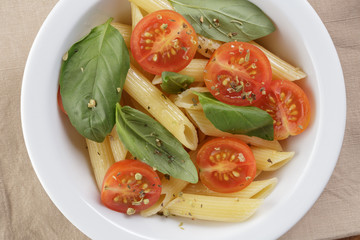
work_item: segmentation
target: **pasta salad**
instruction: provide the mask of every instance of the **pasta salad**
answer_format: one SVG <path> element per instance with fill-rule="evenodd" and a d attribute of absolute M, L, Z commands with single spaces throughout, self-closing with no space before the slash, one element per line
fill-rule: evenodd
<path fill-rule="evenodd" d="M 73 45 L 63 57 L 61 66 L 58 96 L 59 107 L 65 113 L 76 130 L 86 139 L 91 163 L 100 193 L 99 198 L 106 207 L 128 215 L 139 214 L 146 217 L 156 214 L 167 216 L 178 216 L 196 219 L 230 222 L 244 221 L 252 216 L 276 185 L 277 178 L 259 180 L 255 178 L 264 171 L 275 171 L 292 159 L 295 153 L 282 148 L 281 141 L 301 133 L 308 127 L 310 119 L 310 105 L 306 93 L 293 81 L 305 78 L 306 74 L 253 41 L 269 34 L 276 29 L 271 21 L 258 7 L 246 0 L 229 0 L 221 2 L 214 0 L 201 1 L 179 0 L 131 0 L 132 26 L 114 22 L 112 18 L 103 24 L 93 28 L 89 34 Z"/>

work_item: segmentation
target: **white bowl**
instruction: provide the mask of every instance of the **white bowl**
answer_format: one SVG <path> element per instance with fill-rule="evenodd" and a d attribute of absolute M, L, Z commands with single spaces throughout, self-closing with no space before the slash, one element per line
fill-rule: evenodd
<path fill-rule="evenodd" d="M 242 223 L 223 223 L 187 220 L 178 218 L 163 218 L 159 216 L 144 218 L 137 216 L 128 217 L 108 209 L 101 204 L 98 191 L 89 164 L 83 138 L 76 133 L 63 114 L 58 110 L 56 97 L 59 72 L 62 57 L 71 45 L 87 33 L 93 27 L 104 22 L 110 16 L 118 16 L 126 23 L 130 22 L 129 3 L 125 0 L 61 0 L 46 19 L 32 47 L 26 66 L 22 88 L 21 111 L 23 133 L 30 158 L 39 179 L 49 196 L 62 213 L 78 228 L 92 239 L 109 239 L 113 237 L 125 239 L 191 239 L 200 237 L 207 239 L 276 239 L 292 227 L 309 209 L 323 190 L 334 168 L 340 151 L 345 127 L 346 109 L 345 89 L 341 67 L 333 44 L 324 26 L 315 12 L 306 0 L 254 0 L 253 2 L 266 12 L 277 26 L 277 31 L 262 40 L 262 44 L 294 65 L 299 66 L 308 74 L 308 78 L 300 83 L 311 98 L 312 118 L 310 127 L 302 134 L 287 141 L 287 149 L 296 151 L 296 157 L 282 169 L 272 174 L 278 178 L 279 182 L 274 191 L 252 218 Z M 185 230 L 181 230 L 178 225 L 182 220 Z"/>

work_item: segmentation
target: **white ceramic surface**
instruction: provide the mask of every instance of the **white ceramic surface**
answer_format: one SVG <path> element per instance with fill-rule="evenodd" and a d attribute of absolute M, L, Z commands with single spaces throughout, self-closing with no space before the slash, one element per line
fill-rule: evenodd
<path fill-rule="evenodd" d="M 70 46 L 84 35 L 94 26 L 104 22 L 110 16 L 117 16 L 120 20 L 130 23 L 129 3 L 125 0 L 60 0 L 44 23 L 33 45 L 27 61 L 22 87 L 21 114 L 24 137 L 30 158 L 37 175 L 47 193 L 58 208 L 75 226 L 92 239 L 109 239 L 113 237 L 120 239 L 196 239 L 200 237 L 206 239 L 276 239 L 292 227 L 310 208 L 323 190 L 335 166 L 341 147 L 345 126 L 346 106 L 344 82 L 341 67 L 333 44 L 325 28 L 316 13 L 305 0 L 254 0 L 253 2 L 265 11 L 278 27 L 276 32 L 261 40 L 262 44 L 288 61 L 300 67 L 308 74 L 308 78 L 300 83 L 306 90 L 311 99 L 312 119 L 310 127 L 302 134 L 287 141 L 287 149 L 296 151 L 296 157 L 282 169 L 269 175 L 278 177 L 279 182 L 274 191 L 251 219 L 242 223 L 221 223 L 189 220 L 178 218 L 164 218 L 157 216 L 146 218 L 135 216 L 129 217 L 110 210 L 101 205 L 97 188 L 88 161 L 84 140 L 73 129 L 63 114 L 58 110 L 56 97 L 61 59 Z M 179 222 L 184 222 L 184 231 L 179 228 Z"/>

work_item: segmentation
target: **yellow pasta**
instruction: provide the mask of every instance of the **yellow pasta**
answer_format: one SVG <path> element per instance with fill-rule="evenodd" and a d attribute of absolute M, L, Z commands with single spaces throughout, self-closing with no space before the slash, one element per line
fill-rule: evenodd
<path fill-rule="evenodd" d="M 282 151 L 282 148 L 280 144 L 277 140 L 272 141 L 268 141 L 257 137 L 252 137 L 244 135 L 231 134 L 229 133 L 223 132 L 219 130 L 206 118 L 205 113 L 201 110 L 186 109 L 187 113 L 189 114 L 201 131 L 205 134 L 209 136 L 220 137 L 234 137 L 239 139 L 251 145 L 266 148 L 273 149 L 278 151 Z"/>
<path fill-rule="evenodd" d="M 202 110 L 202 107 L 199 102 L 198 99 L 197 95 L 196 95 L 192 92 L 209 92 L 208 88 L 206 87 L 194 87 L 189 89 L 188 89 L 180 94 L 176 95 L 176 96 L 173 100 L 176 105 L 181 108 L 198 110 Z"/>
<path fill-rule="evenodd" d="M 110 145 L 113 155 L 115 162 L 117 162 L 125 159 L 127 154 L 127 150 L 119 138 L 116 130 L 116 126 L 115 126 L 109 136 L 109 139 Z"/>
<path fill-rule="evenodd" d="M 242 190 L 238 192 L 230 193 L 220 193 L 210 190 L 204 185 L 200 182 L 196 184 L 189 184 L 183 191 L 184 193 L 193 194 L 212 196 L 224 197 L 245 198 L 257 198 L 262 199 L 269 195 L 276 185 L 277 181 L 276 177 L 270 179 L 258 181 L 254 181 L 248 186 Z"/>
<path fill-rule="evenodd" d="M 273 78 L 279 79 L 287 79 L 291 81 L 302 79 L 306 77 L 307 75 L 300 69 L 291 65 L 263 47 L 257 43 L 253 41 L 249 42 L 254 45 L 263 51 L 268 58 L 271 64 L 273 76 Z"/>
<path fill-rule="evenodd" d="M 173 177 L 168 178 L 164 176 L 161 180 L 162 186 L 162 190 L 161 195 L 159 199 L 154 205 L 147 209 L 142 211 L 141 212 L 140 214 L 145 217 L 147 217 L 155 214 L 160 211 L 165 207 L 166 207 L 169 202 L 179 195 L 179 194 L 189 183 L 180 179 L 172 178 Z"/>
<path fill-rule="evenodd" d="M 135 3 L 131 2 L 130 5 L 131 3 L 131 9 L 132 25 L 132 29 L 134 29 L 134 28 L 137 24 L 143 17 L 143 16 L 140 9 L 139 8 Z"/>
<path fill-rule="evenodd" d="M 292 159 L 295 153 L 296 152 L 281 152 L 270 149 L 256 147 L 252 146 L 251 148 L 255 158 L 256 162 L 257 168 L 264 171 L 273 171 L 278 169 L 284 165 L 290 160 Z"/>
<path fill-rule="evenodd" d="M 208 61 L 207 59 L 193 59 L 184 69 L 178 72 L 180 74 L 186 75 L 189 76 L 194 77 L 196 83 L 197 82 L 203 82 L 203 77 L 204 69 Z M 155 77 L 152 82 L 154 85 L 162 83 L 162 81 L 161 76 L 155 76 Z"/>
<path fill-rule="evenodd" d="M 110 166 L 115 163 L 112 153 L 108 137 L 106 137 L 104 141 L 101 143 L 95 142 L 91 140 L 87 139 L 86 138 L 86 143 L 87 145 L 91 163 L 98 188 L 101 190 L 103 180 L 106 173 Z"/>
<path fill-rule="evenodd" d="M 246 199 L 223 197 L 203 196 L 205 195 L 186 194 L 185 193 L 171 201 L 168 205 L 163 211 L 164 215 L 173 215 L 197 219 L 218 221 L 229 222 L 240 222 L 245 220 L 252 216 L 259 207 L 263 203 L 263 199 Z"/>
<path fill-rule="evenodd" d="M 139 6 L 147 12 L 149 13 L 160 10 L 165 9 L 173 9 L 170 3 L 166 0 L 128 0 L 138 6 Z"/>
<path fill-rule="evenodd" d="M 198 140 L 196 130 L 194 126 L 181 110 L 158 89 L 149 82 L 138 70 L 131 66 L 128 72 L 124 87 L 124 90 L 145 109 L 170 132 L 184 145 L 188 148 L 194 150 L 197 148 Z"/>

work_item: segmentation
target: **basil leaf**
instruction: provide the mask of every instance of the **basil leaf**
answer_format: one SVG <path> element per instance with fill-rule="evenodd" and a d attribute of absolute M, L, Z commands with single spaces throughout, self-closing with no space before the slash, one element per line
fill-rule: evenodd
<path fill-rule="evenodd" d="M 194 92 L 198 97 L 206 116 L 213 124 L 216 128 L 222 131 L 234 134 L 240 134 L 259 137 L 268 140 L 274 140 L 273 118 L 266 112 L 256 107 L 248 106 L 235 106 L 226 104 L 221 102 L 217 100 L 209 93 L 204 93 Z"/>
<path fill-rule="evenodd" d="M 164 71 L 161 76 L 162 78 L 162 84 L 160 85 L 163 91 L 164 91 L 171 94 L 176 94 L 180 93 L 184 91 L 188 88 L 190 84 L 194 82 L 195 79 L 193 77 L 173 72 L 168 72 Z"/>
<path fill-rule="evenodd" d="M 271 33 L 275 30 L 275 27 L 269 18 L 264 14 L 262 10 L 252 3 L 246 0 L 228 0 L 224 1 L 214 0 L 200 0 L 196 1 L 192 0 L 168 0 L 173 5 L 174 9 L 185 17 L 193 27 L 197 33 L 209 38 L 226 42 L 237 40 L 245 42 L 265 36 Z"/>
<path fill-rule="evenodd" d="M 116 106 L 116 126 L 119 137 L 129 151 L 140 160 L 155 168 L 162 173 L 171 175 L 172 177 L 181 179 L 195 184 L 198 180 L 198 176 L 197 171 L 187 152 L 184 149 L 181 143 L 166 129 L 159 123 L 147 115 L 139 111 L 128 106 L 121 107 L 118 103 Z"/>
<path fill-rule="evenodd" d="M 60 90 L 64 108 L 72 124 L 80 134 L 87 138 L 97 142 L 102 142 L 106 136 L 110 133 L 115 123 L 115 105 L 120 99 L 122 90 L 130 64 L 129 54 L 123 38 L 119 32 L 109 24 L 113 19 L 109 19 L 107 22 L 92 29 L 90 33 L 81 40 L 72 46 L 63 58 L 60 75 Z"/>

